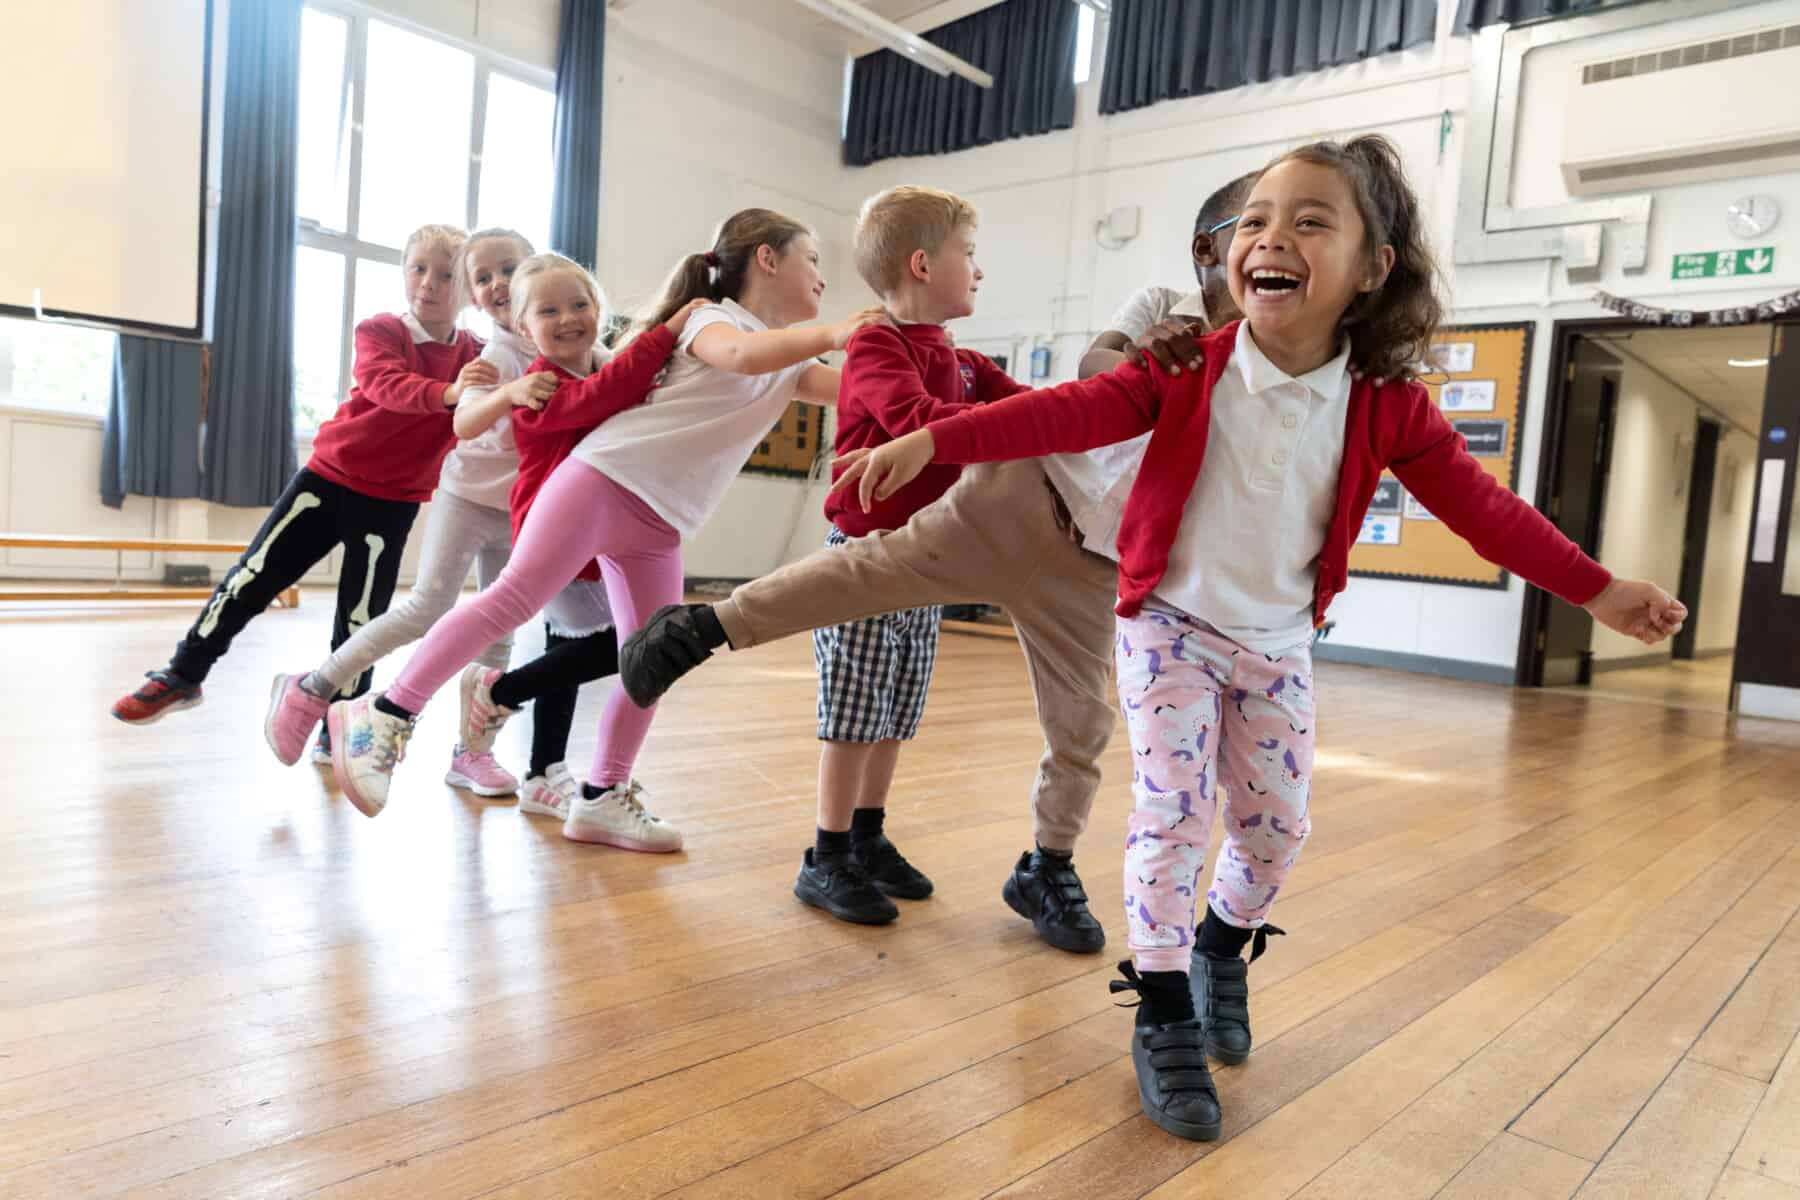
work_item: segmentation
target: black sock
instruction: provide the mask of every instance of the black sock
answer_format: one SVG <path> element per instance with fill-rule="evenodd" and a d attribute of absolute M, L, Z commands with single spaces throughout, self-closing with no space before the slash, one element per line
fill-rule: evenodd
<path fill-rule="evenodd" d="M 581 793 L 584 799 L 597 799 L 606 791 L 610 788 L 603 788 L 593 784 L 584 782 L 581 786 Z"/>
<path fill-rule="evenodd" d="M 1187 973 L 1179 971 L 1141 972 L 1142 987 L 1141 991 L 1140 1020 L 1146 1023 L 1162 1025 L 1196 1019 Z"/>
<path fill-rule="evenodd" d="M 411 720 L 417 715 L 402 708 L 390 700 L 384 693 L 373 701 L 373 708 L 386 714 L 406 720 Z"/>
<path fill-rule="evenodd" d="M 1198 949 L 1211 958 L 1238 958 L 1253 936 L 1253 931 L 1233 926 L 1219 917 L 1209 905 L 1196 938 Z"/>
<path fill-rule="evenodd" d="M 1040 861 L 1045 860 L 1053 861 L 1065 865 L 1072 862 L 1073 850 L 1065 851 L 1047 849 L 1040 844 L 1036 844 L 1034 857 Z"/>
<path fill-rule="evenodd" d="M 850 831 L 829 831 L 822 828 L 817 828 L 814 852 L 815 862 L 838 861 L 848 858 L 851 850 L 852 835 Z"/>
<path fill-rule="evenodd" d="M 709 650 L 715 650 L 728 643 L 728 638 L 711 605 L 694 605 L 692 609 L 696 630 L 703 646 Z"/>
<path fill-rule="evenodd" d="M 566 760 L 568 742 L 578 700 L 578 684 L 546 689 L 532 703 L 532 734 L 529 775 L 533 777 L 545 775 L 550 765 Z M 582 640 L 558 635 L 546 625 L 546 657 L 560 647 Z M 612 641 L 609 634 L 596 635 Z M 499 703 L 506 703 L 506 699 L 496 698 Z"/>
<path fill-rule="evenodd" d="M 882 837 L 884 833 L 885 808 L 881 807 L 859 808 L 854 810 L 849 835 L 853 842 L 860 843 L 874 841 Z"/>

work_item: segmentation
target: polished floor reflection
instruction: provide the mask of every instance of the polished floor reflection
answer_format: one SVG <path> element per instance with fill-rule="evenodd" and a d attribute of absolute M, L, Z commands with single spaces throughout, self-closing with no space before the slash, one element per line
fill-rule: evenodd
<path fill-rule="evenodd" d="M 1252 970 L 1257 1049 L 1249 1064 L 1219 1071 L 1226 1139 L 1210 1147 L 1175 1141 L 1140 1117 L 1126 1045 L 1130 1020 L 1104 986 L 1125 946 L 1117 877 L 1130 767 L 1122 735 L 1079 862 L 1110 937 L 1107 955 L 1079 959 L 1044 947 L 999 900 L 1000 881 L 1029 837 L 1026 797 L 1039 747 L 1021 660 L 1009 641 L 947 637 L 923 736 L 903 760 L 889 827 L 939 889 L 889 929 L 850 928 L 797 904 L 788 889 L 811 828 L 813 668 L 803 639 L 727 657 L 669 696 L 641 763 L 654 806 L 686 831 L 687 852 L 660 858 L 565 843 L 557 825 L 443 786 L 455 704 L 448 690 L 425 718 L 382 818 L 364 820 L 310 766 L 282 769 L 263 746 L 260 723 L 270 673 L 310 665 L 325 642 L 330 602 L 317 592 L 254 623 L 208 686 L 206 706 L 144 730 L 113 723 L 106 705 L 165 653 L 191 615 L 184 609 L 5 617 L 0 822 L 0 1196 L 8 1197 L 814 1197 L 1691 1196 L 1800 1197 L 1800 728 L 1586 695 L 1527 693 L 1333 665 L 1320 669 L 1323 726 L 1312 843 L 1275 915 L 1288 932 Z M 528 721 L 502 735 L 502 761 L 523 765 Z M 589 751 L 598 696 L 585 698 L 576 755 Z"/>

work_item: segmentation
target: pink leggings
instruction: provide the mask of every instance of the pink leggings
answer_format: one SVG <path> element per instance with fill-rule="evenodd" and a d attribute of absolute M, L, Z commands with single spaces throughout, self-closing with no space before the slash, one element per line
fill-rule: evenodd
<path fill-rule="evenodd" d="M 522 528 L 507 565 L 489 588 L 461 603 L 433 627 L 386 694 L 391 702 L 413 713 L 421 712 L 432 695 L 489 645 L 529 621 L 591 561 L 597 559 L 621 642 L 641 627 L 660 606 L 681 602 L 683 579 L 680 536 L 641 499 L 588 464 L 572 458 L 564 461 L 543 485 Z M 604 788 L 627 780 L 653 720 L 654 709 L 639 709 L 620 688 L 612 691 L 603 710 L 589 783 Z"/>

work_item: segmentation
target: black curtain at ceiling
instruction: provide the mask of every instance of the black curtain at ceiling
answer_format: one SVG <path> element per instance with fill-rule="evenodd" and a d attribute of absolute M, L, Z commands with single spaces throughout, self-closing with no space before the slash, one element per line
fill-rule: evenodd
<path fill-rule="evenodd" d="M 1614 7 L 1643 0 L 1459 0 L 1453 34 L 1468 34 L 1488 25 L 1502 22 L 1513 24 L 1551 17 L 1576 14 L 1606 7 Z"/>
<path fill-rule="evenodd" d="M 597 261 L 603 84 L 606 11 L 603 0 L 561 0 L 553 132 L 554 164 L 550 248 L 590 267 Z"/>
<path fill-rule="evenodd" d="M 1168 99 L 1200 95 L 1346 64 L 1435 40 L 1437 0 L 1113 0 L 1100 102 L 1101 113 L 1124 112 Z"/>
<path fill-rule="evenodd" d="M 900 54 L 885 50 L 858 58 L 854 64 L 844 142 L 844 162 L 863 166 L 890 157 L 938 154 L 1071 127 L 1076 93 L 1073 78 L 1078 6 L 1069 0 L 1008 0 L 963 19 L 923 34 L 923 38 L 994 76 L 994 86 L 986 90 L 955 75 L 941 77 Z"/>

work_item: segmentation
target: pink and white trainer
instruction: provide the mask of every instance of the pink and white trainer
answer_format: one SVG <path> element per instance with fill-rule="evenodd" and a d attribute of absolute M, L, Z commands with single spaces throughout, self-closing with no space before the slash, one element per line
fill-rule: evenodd
<path fill-rule="evenodd" d="M 552 763 L 543 775 L 532 776 L 527 779 L 519 796 L 518 809 L 523 813 L 553 817 L 558 820 L 565 820 L 571 808 L 581 795 L 580 788 L 565 763 Z"/>
<path fill-rule="evenodd" d="M 490 686 L 501 676 L 501 671 L 475 663 L 466 668 L 460 679 L 461 717 L 459 743 L 461 747 L 478 754 L 490 752 L 500 729 L 516 711 L 494 702 Z"/>
<path fill-rule="evenodd" d="M 482 797 L 496 797 L 514 794 L 518 790 L 519 780 L 499 764 L 491 751 L 474 752 L 459 744 L 455 750 L 445 781 L 450 786 L 467 790 Z"/>
<path fill-rule="evenodd" d="M 305 752 L 313 731 L 324 717 L 330 702 L 306 691 L 301 685 L 304 674 L 275 674 L 271 687 L 270 699 L 264 725 L 265 739 L 277 759 L 285 765 L 291 766 L 297 763 Z"/>

